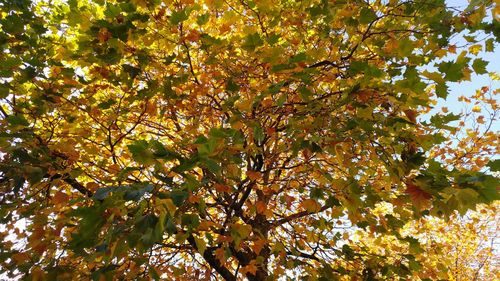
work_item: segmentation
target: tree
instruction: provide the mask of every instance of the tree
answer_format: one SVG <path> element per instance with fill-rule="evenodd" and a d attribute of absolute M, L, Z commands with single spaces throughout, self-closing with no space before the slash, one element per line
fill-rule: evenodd
<path fill-rule="evenodd" d="M 468 80 L 472 73 L 485 74 L 487 62 L 476 56 L 480 50 L 492 52 L 498 39 L 498 5 L 488 1 L 472 1 L 464 11 L 446 6 L 443 0 L 420 1 L 257 1 L 235 0 L 35 1 L 18 0 L 0 2 L 1 48 L 0 83 L 1 115 L 0 212 L 3 226 L 0 265 L 7 274 L 35 280 L 97 279 L 179 279 L 272 280 L 292 275 L 311 280 L 407 278 L 419 269 L 419 231 L 403 233 L 404 225 L 427 216 L 445 217 L 498 199 L 498 160 L 490 160 L 498 134 L 489 129 L 454 141 L 456 129 L 451 123 L 462 117 L 451 113 L 419 117 L 430 109 L 437 98 L 447 97 L 447 83 Z M 354 233 L 340 231 L 344 226 L 391 236 L 396 242 L 409 247 L 397 262 L 372 258 L 372 253 L 347 242 Z M 491 108 L 490 124 L 495 120 L 498 109 L 494 98 L 486 99 L 487 88 L 476 96 Z M 375 210 L 386 204 L 392 212 L 381 214 Z M 464 34 L 464 44 L 453 40 Z"/>
<path fill-rule="evenodd" d="M 350 246 L 356 251 L 365 253 L 364 264 L 377 264 L 377 260 L 383 259 L 388 261 L 381 270 L 387 271 L 392 267 L 399 268 L 401 262 L 409 258 L 404 256 L 410 252 L 414 253 L 409 259 L 408 266 L 414 280 L 494 280 L 500 277 L 498 245 L 498 230 L 500 226 L 500 220 L 497 203 L 490 206 L 479 206 L 477 211 L 469 212 L 466 217 L 455 214 L 447 221 L 434 217 L 421 218 L 403 228 L 403 233 L 409 234 L 415 239 L 409 243 L 402 243 L 394 235 L 380 235 L 380 233 L 359 230 L 349 237 Z M 353 269 L 361 267 L 356 264 L 345 264 Z M 380 206 L 376 211 L 385 213 Z"/>

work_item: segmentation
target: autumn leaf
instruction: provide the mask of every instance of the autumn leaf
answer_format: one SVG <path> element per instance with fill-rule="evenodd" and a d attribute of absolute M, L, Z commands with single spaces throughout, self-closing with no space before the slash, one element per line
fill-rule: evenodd
<path fill-rule="evenodd" d="M 219 262 L 223 264 L 224 263 L 225 263 L 227 259 L 225 255 L 225 251 L 224 248 L 219 248 L 215 250 L 215 256 Z"/>
<path fill-rule="evenodd" d="M 249 170 L 246 173 L 246 175 L 252 180 L 257 180 L 261 177 L 261 173 L 257 171 Z"/>
<path fill-rule="evenodd" d="M 67 203 L 68 199 L 69 201 L 69 196 L 66 194 L 60 191 L 53 196 L 52 201 L 54 204 L 59 205 Z"/>
<path fill-rule="evenodd" d="M 314 213 L 314 212 L 318 212 L 321 208 L 321 206 L 316 200 L 312 199 L 307 199 L 301 202 L 301 206 L 309 212 Z"/>
<path fill-rule="evenodd" d="M 97 38 L 101 44 L 109 40 L 112 36 L 111 32 L 109 32 L 107 28 L 101 28 L 97 34 Z"/>
<path fill-rule="evenodd" d="M 251 261 L 253 262 L 245 266 L 240 269 L 241 273 L 244 274 L 251 273 L 249 274 L 255 275 L 258 269 L 256 265 L 255 266 L 255 261 Z"/>
<path fill-rule="evenodd" d="M 227 193 L 231 191 L 231 188 L 229 186 L 221 184 L 216 183 L 214 186 L 215 190 L 218 192 L 220 192 Z"/>
<path fill-rule="evenodd" d="M 149 279 L 196 280 L 200 279 L 241 280 L 301 279 L 348 280 L 434 280 L 465 279 L 492 280 L 494 251 L 481 252 L 472 244 L 485 239 L 484 216 L 492 216 L 498 195 L 498 132 L 495 120 L 499 113 L 496 84 L 499 75 L 488 72 L 491 59 L 483 52 L 495 53 L 495 1 L 472 1 L 464 7 L 450 7 L 438 0 L 427 6 L 418 1 L 236 1 L 232 0 L 128 1 L 38 1 L 3 1 L 0 22 L 0 228 L 0 276 L 12 279 L 47 279 L 82 280 Z M 492 85 L 477 85 L 477 92 L 463 87 L 457 101 L 454 83 L 478 78 L 474 74 L 488 74 Z M 464 253 L 455 254 L 455 240 L 463 246 Z M 460 221 L 474 214 L 466 224 Z"/>
<path fill-rule="evenodd" d="M 405 191 L 410 197 L 413 203 L 417 209 L 422 210 L 428 207 L 430 202 L 430 199 L 433 197 L 429 193 L 423 190 L 412 181 L 407 181 L 406 183 L 406 187 L 407 187 Z"/>
<path fill-rule="evenodd" d="M 264 214 L 267 208 L 266 204 L 264 203 L 266 202 L 261 201 L 257 201 L 255 205 L 256 207 L 257 213 Z"/>

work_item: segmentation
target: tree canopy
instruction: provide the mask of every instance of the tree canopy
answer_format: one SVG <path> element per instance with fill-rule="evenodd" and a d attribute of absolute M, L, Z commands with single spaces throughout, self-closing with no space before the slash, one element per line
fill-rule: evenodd
<path fill-rule="evenodd" d="M 498 200 L 498 135 L 493 125 L 499 113 L 494 89 L 484 87 L 462 101 L 474 106 L 462 115 L 449 112 L 429 113 L 439 99 L 447 99 L 449 82 L 469 81 L 474 74 L 486 74 L 488 62 L 477 56 L 481 52 L 495 52 L 500 33 L 498 2 L 475 0 L 462 9 L 447 6 L 444 0 L 211 0 L 53 1 L 5 0 L 0 3 L 0 210 L 1 225 L 0 270 L 9 276 L 33 280 L 199 280 L 274 280 L 295 277 L 306 280 L 430 280 L 445 279 L 454 259 L 423 257 L 435 252 L 425 235 L 431 225 L 441 224 L 436 244 L 456 236 L 441 234 L 458 228 L 445 220 L 462 215 L 479 204 Z M 496 207 L 483 213 L 498 213 Z"/>

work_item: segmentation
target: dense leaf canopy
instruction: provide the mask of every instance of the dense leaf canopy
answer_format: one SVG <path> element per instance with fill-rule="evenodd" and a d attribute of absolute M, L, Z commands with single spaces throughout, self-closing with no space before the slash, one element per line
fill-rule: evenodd
<path fill-rule="evenodd" d="M 454 123 L 465 116 L 443 112 L 430 117 L 428 112 L 438 98 L 447 98 L 447 83 L 469 80 L 472 73 L 487 74 L 487 62 L 476 55 L 482 51 L 493 52 L 499 38 L 499 6 L 489 1 L 473 1 L 461 10 L 446 6 L 443 0 L 388 1 L 334 0 L 218 0 L 48 1 L 8 0 L 0 2 L 0 217 L 2 221 L 0 267 L 9 276 L 24 276 L 26 280 L 225 279 L 273 280 L 293 276 L 313 280 L 406 280 L 422 269 L 422 228 L 401 231 L 410 221 L 430 216 L 447 218 L 456 211 L 463 214 L 477 204 L 497 200 L 499 161 L 489 161 L 499 137 L 491 128 L 499 110 L 492 95 L 498 92 L 486 87 L 474 94 L 477 102 L 470 113 L 479 115 L 485 107 L 490 114 L 476 119 L 485 129 L 471 130 L 459 138 Z M 376 244 L 390 238 L 399 255 L 397 261 Z M 368 245 L 348 243 L 356 228 Z M 424 278 L 446 278 L 436 274 Z"/>

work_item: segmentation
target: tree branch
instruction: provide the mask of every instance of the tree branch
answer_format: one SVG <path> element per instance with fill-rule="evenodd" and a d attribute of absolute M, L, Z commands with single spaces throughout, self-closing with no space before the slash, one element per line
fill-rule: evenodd
<path fill-rule="evenodd" d="M 235 275 L 229 271 L 226 267 L 224 267 L 214 255 L 212 249 L 206 249 L 203 254 L 203 257 L 208 264 L 214 269 L 227 281 L 235 281 L 237 280 Z M 193 236 L 191 234 L 187 239 L 191 246 L 197 250 L 198 250 L 196 243 Z"/>
<path fill-rule="evenodd" d="M 271 223 L 271 226 L 278 226 L 296 219 L 310 215 L 319 213 L 324 211 L 331 207 L 332 206 L 328 206 L 324 205 L 326 206 L 322 206 L 319 211 L 315 212 L 303 211 L 290 215 L 281 219 L 275 221 Z"/>

